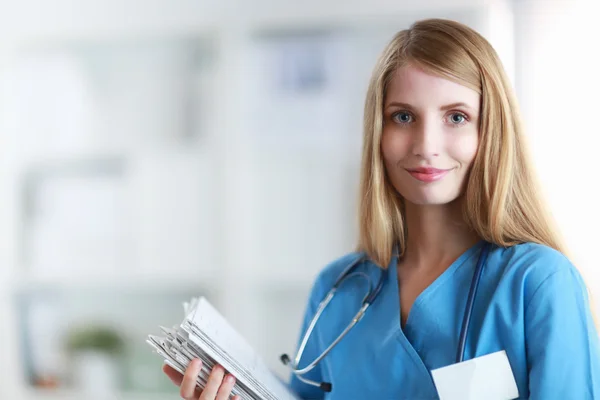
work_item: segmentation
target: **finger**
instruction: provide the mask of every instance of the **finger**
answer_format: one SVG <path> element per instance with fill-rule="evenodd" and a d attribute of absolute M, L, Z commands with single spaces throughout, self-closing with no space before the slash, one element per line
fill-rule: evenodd
<path fill-rule="evenodd" d="M 214 400 L 221 385 L 225 374 L 223 367 L 219 365 L 215 365 L 212 370 L 207 381 L 207 383 L 200 397 L 200 400 Z"/>
<path fill-rule="evenodd" d="M 174 369 L 169 365 L 168 364 L 164 364 L 162 370 L 176 386 L 180 386 L 183 379 L 183 375 L 181 373 Z"/>
<path fill-rule="evenodd" d="M 239 395 L 235 395 L 232 400 L 241 400 L 241 397 Z"/>
<path fill-rule="evenodd" d="M 233 375 L 229 374 L 227 374 L 224 379 L 223 382 L 218 390 L 216 400 L 228 400 L 236 381 Z"/>
<path fill-rule="evenodd" d="M 195 391 L 197 383 L 197 378 L 201 370 L 202 365 L 202 361 L 199 359 L 193 359 L 190 363 L 186 369 L 180 388 L 180 394 L 183 399 L 190 400 L 194 399 Z"/>

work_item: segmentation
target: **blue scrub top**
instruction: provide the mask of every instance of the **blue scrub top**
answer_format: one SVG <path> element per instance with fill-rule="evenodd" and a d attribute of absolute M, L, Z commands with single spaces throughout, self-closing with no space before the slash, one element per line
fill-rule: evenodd
<path fill-rule="evenodd" d="M 465 360 L 503 350 L 507 354 L 521 399 L 600 399 L 600 350 L 598 334 L 590 311 L 586 287 L 579 273 L 564 255 L 547 246 L 527 243 L 506 248 L 492 246 L 483 271 L 472 314 L 465 352 Z M 417 297 L 411 309 L 405 328 L 401 329 L 397 270 L 393 267 L 384 272 L 385 283 L 379 296 L 364 317 L 307 377 L 318 382 L 332 382 L 332 392 L 328 393 L 304 383 L 292 374 L 290 385 L 304 399 L 439 399 L 430 370 L 454 364 L 464 310 L 472 277 L 483 242 L 479 242 L 460 256 L 451 266 Z M 300 364 L 301 369 L 318 356 L 345 328 L 359 308 L 366 289 L 366 280 L 355 278 L 344 284 L 320 318 L 307 345 Z M 320 273 L 311 291 L 302 328 L 303 335 L 318 305 L 339 275 L 360 254 L 351 253 L 333 262 Z M 367 261 L 361 268 L 375 283 L 382 270 Z"/>

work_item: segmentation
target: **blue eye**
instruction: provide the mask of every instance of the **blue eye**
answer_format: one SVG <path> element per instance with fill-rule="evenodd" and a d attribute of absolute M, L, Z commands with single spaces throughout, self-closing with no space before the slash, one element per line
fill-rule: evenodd
<path fill-rule="evenodd" d="M 464 124 L 467 120 L 467 116 L 462 113 L 458 113 L 454 112 L 456 113 L 451 114 L 449 120 L 451 124 L 456 125 L 460 125 Z"/>
<path fill-rule="evenodd" d="M 411 122 L 412 122 L 412 117 L 409 113 L 404 111 L 399 111 L 401 112 L 397 112 L 392 115 L 392 120 L 400 124 L 407 124 Z"/>

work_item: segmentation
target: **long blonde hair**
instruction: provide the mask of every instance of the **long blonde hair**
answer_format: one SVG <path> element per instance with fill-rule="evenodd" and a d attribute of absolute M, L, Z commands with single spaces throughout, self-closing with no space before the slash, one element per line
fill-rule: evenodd
<path fill-rule="evenodd" d="M 383 109 L 387 86 L 394 71 L 407 64 L 416 65 L 430 73 L 446 78 L 477 91 L 481 95 L 480 146 L 470 172 L 464 195 L 464 220 L 477 235 L 483 239 L 501 246 L 508 246 L 525 242 L 544 244 L 564 253 L 565 249 L 541 198 L 524 138 L 523 128 L 516 99 L 499 57 L 488 41 L 471 28 L 452 20 L 429 19 L 416 22 L 410 28 L 397 33 L 382 53 L 374 69 L 367 92 L 364 113 L 364 131 L 359 204 L 359 250 L 367 253 L 375 263 L 384 268 L 389 264 L 393 247 L 397 242 L 401 256 L 406 248 L 405 218 L 403 214 L 403 200 L 390 183 L 386 174 L 380 148 L 383 122 Z"/>

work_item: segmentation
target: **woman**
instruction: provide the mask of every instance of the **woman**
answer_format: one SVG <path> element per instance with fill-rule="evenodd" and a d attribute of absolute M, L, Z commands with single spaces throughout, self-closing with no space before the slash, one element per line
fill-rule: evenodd
<path fill-rule="evenodd" d="M 568 260 L 536 190 L 516 101 L 497 55 L 488 42 L 472 29 L 453 21 L 432 19 L 421 21 L 398 33 L 385 49 L 374 70 L 366 98 L 360 201 L 360 237 L 358 251 L 332 262 L 318 276 L 310 294 L 302 334 L 306 332 L 319 304 L 342 272 L 362 255 L 367 259 L 358 264 L 356 278 L 346 280 L 322 314 L 307 340 L 298 368 L 305 368 L 330 345 L 354 317 L 368 288 L 360 277 L 368 276 L 374 285 L 382 278 L 381 290 L 364 316 L 324 358 L 305 374 L 292 374 L 291 386 L 303 399 L 438 399 L 449 379 L 458 387 L 471 384 L 467 375 L 441 368 L 492 354 L 494 365 L 480 363 L 477 380 L 502 379 L 504 384 L 487 386 L 484 399 L 502 396 L 537 399 L 600 399 L 600 348 L 583 279 Z M 224 373 L 218 369 L 201 399 L 227 399 L 231 383 L 221 383 Z M 183 379 L 182 398 L 193 398 L 194 364 Z M 166 372 L 178 384 L 182 378 L 167 368 Z M 463 321 L 467 327 L 464 339 Z"/>

